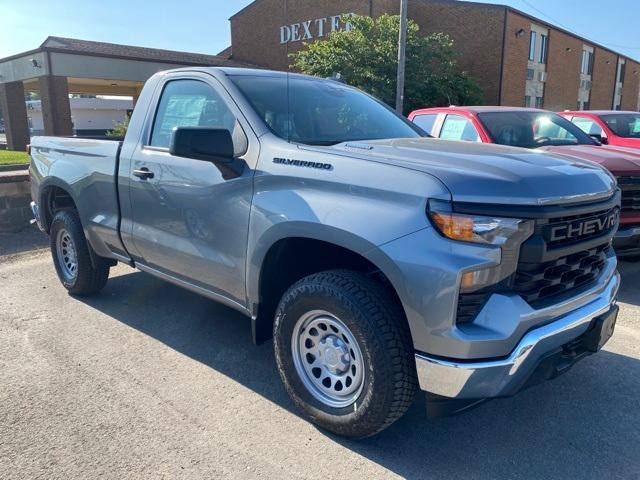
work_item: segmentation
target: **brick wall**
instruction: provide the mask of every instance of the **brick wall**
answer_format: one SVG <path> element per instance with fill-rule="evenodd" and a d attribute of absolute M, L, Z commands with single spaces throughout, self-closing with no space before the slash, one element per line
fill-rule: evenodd
<path fill-rule="evenodd" d="M 529 46 L 529 33 L 531 29 L 531 20 L 509 11 L 507 15 L 504 51 L 504 63 L 502 79 L 502 105 L 520 107 L 524 106 L 524 102 L 527 70 Z M 526 32 L 520 36 L 516 36 L 516 32 L 522 29 Z"/>
<path fill-rule="evenodd" d="M 576 108 L 580 81 L 580 69 L 583 40 L 558 30 L 543 22 L 500 6 L 444 0 L 409 0 L 409 17 L 419 24 L 423 33 L 444 32 L 453 38 L 460 68 L 477 79 L 485 95 L 485 104 L 524 106 L 530 31 L 533 22 L 549 29 L 548 80 L 545 89 L 545 108 L 558 110 Z M 303 41 L 293 42 L 285 46 L 280 43 L 280 26 L 351 12 L 363 15 L 399 14 L 399 2 L 394 0 L 258 0 L 231 19 L 232 50 L 234 59 L 281 70 L 287 69 L 291 62 L 286 53 L 303 48 Z M 617 58 L 616 54 L 596 47 L 591 102 L 591 109 L 610 109 L 612 104 Z M 633 70 L 640 70 L 640 65 L 630 61 L 623 98 L 623 108 L 637 109 L 637 95 L 640 85 L 640 75 L 633 75 Z M 523 35 L 515 36 L 520 29 L 524 31 Z"/>
<path fill-rule="evenodd" d="M 484 93 L 484 104 L 499 104 L 500 78 L 505 8 L 489 5 L 466 5 L 461 2 L 454 2 L 433 0 L 429 2 L 414 1 L 409 3 L 409 17 L 418 23 L 422 33 L 446 33 L 453 39 L 460 69 L 467 72 L 477 80 Z"/>
<path fill-rule="evenodd" d="M 617 62 L 617 54 L 608 51 L 596 46 L 594 56 L 594 68 L 592 78 L 592 87 L 590 99 L 590 108 L 594 110 L 608 110 L 612 108 Z"/>
<path fill-rule="evenodd" d="M 73 126 L 71 116 L 67 78 L 58 76 L 44 76 L 39 78 L 39 85 L 45 134 L 53 136 L 68 136 L 73 134 Z"/>
<path fill-rule="evenodd" d="M 372 5 L 369 0 L 346 0 L 338 2 L 334 0 L 299 0 L 286 2 L 287 10 L 285 15 L 285 2 L 281 0 L 260 0 L 251 5 L 239 15 L 231 18 L 231 32 L 233 59 L 266 66 L 273 69 L 286 70 L 291 63 L 291 59 L 287 57 L 287 52 L 295 52 L 303 47 L 303 41 L 291 42 L 286 45 L 280 43 L 280 27 L 283 26 L 345 13 L 354 13 L 362 15 L 369 15 Z M 330 25 L 326 24 L 324 28 L 326 32 Z"/>
<path fill-rule="evenodd" d="M 12 82 L 8 83 L 0 83 L 0 108 L 3 113 L 6 137 L 8 149 L 23 151 L 28 143 L 30 138 L 25 101 L 25 94 L 22 82 Z"/>
<path fill-rule="evenodd" d="M 581 60 L 584 42 L 581 40 L 554 29 L 549 30 L 549 45 L 547 66 L 548 78 L 545 88 L 544 103 L 543 108 L 557 112 L 567 109 L 576 109 L 577 105 L 580 81 Z"/>
<path fill-rule="evenodd" d="M 29 177 L 26 171 L 19 171 L 15 172 L 0 172 L 0 233 L 15 232 L 27 227 L 32 216 L 29 205 L 31 200 Z"/>
<path fill-rule="evenodd" d="M 636 111 L 638 107 L 638 95 L 640 91 L 640 64 L 631 60 L 627 59 L 625 80 L 623 88 L 621 107 L 624 110 Z"/>

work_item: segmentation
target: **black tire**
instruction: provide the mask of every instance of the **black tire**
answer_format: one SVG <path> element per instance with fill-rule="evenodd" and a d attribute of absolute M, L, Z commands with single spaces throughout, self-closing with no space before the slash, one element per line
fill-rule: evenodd
<path fill-rule="evenodd" d="M 70 294 L 80 296 L 90 295 L 98 292 L 105 286 L 108 279 L 110 267 L 107 261 L 90 251 L 91 247 L 86 240 L 79 216 L 75 210 L 67 209 L 56 213 L 52 221 L 50 232 L 50 245 L 56 271 L 61 282 Z M 58 242 L 60 234 L 67 232 L 74 245 L 76 261 L 75 275 L 70 275 L 63 265 L 64 259 L 59 253 Z M 92 253 L 94 261 L 92 263 Z"/>
<path fill-rule="evenodd" d="M 400 418 L 412 404 L 417 388 L 414 354 L 409 329 L 401 307 L 384 285 L 357 272 L 344 270 L 322 272 L 305 277 L 289 288 L 281 300 L 276 313 L 274 324 L 274 340 L 276 363 L 287 393 L 310 421 L 325 429 L 337 434 L 354 438 L 364 438 L 378 433 Z M 308 311 L 329 311 L 346 326 L 357 342 L 364 364 L 364 377 L 359 395 L 351 405 L 340 407 L 329 406 L 310 391 L 296 369 L 294 358 L 293 334 L 298 336 L 296 324 Z"/>

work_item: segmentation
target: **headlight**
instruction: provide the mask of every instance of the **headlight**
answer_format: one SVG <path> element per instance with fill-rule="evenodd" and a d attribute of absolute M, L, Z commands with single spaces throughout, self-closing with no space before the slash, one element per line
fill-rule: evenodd
<path fill-rule="evenodd" d="M 473 292 L 498 283 L 516 271 L 521 244 L 531 236 L 534 230 L 534 224 L 532 220 L 474 215 L 455 213 L 451 203 L 437 200 L 430 200 L 428 208 L 428 214 L 431 221 L 441 235 L 452 240 L 482 244 L 499 248 L 501 252 L 499 265 L 469 269 L 461 274 L 460 284 L 461 292 Z"/>
<path fill-rule="evenodd" d="M 533 221 L 518 219 L 470 215 L 453 212 L 451 203 L 431 200 L 429 204 L 428 214 L 436 229 L 444 236 L 453 240 L 463 241 L 501 246 L 513 241 L 521 243 L 533 233 Z"/>

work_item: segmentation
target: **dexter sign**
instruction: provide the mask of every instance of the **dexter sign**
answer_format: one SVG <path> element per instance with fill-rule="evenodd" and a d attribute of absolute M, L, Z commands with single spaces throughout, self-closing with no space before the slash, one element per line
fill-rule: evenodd
<path fill-rule="evenodd" d="M 342 21 L 343 15 L 335 15 L 327 17 L 315 19 L 283 26 L 280 27 L 280 44 L 286 44 L 292 42 L 311 40 L 315 38 L 320 38 L 333 32 L 343 30 L 351 30 L 351 23 Z M 354 14 L 344 14 L 345 17 Z"/>

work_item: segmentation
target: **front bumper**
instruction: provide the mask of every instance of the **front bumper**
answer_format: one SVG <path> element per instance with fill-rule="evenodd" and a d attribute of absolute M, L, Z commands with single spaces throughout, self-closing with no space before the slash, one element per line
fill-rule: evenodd
<path fill-rule="evenodd" d="M 421 353 L 415 355 L 418 378 L 421 389 L 429 393 L 449 399 L 462 400 L 476 400 L 513 395 L 525 386 L 543 360 L 552 352 L 570 343 L 585 333 L 589 328 L 594 320 L 610 311 L 615 301 L 620 284 L 620 274 L 616 271 L 605 277 L 604 284 L 595 298 L 582 306 L 560 316 L 545 325 L 531 330 L 523 336 L 513 351 L 506 358 L 472 361 L 445 359 Z"/>
<path fill-rule="evenodd" d="M 613 240 L 613 246 L 618 256 L 622 258 L 630 256 L 640 255 L 640 226 L 625 227 L 624 225 L 621 225 L 618 231 L 617 231 Z"/>

